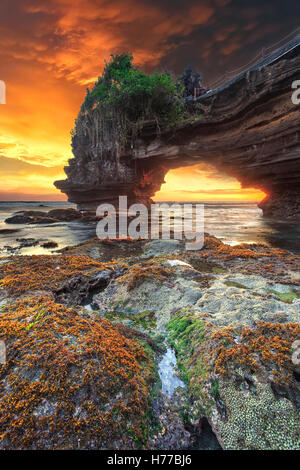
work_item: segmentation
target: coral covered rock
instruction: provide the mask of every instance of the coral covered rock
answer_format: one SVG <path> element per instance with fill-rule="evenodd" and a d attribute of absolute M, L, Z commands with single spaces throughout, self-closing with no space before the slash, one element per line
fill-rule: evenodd
<path fill-rule="evenodd" d="M 192 399 L 200 417 L 204 414 L 209 420 L 223 448 L 228 449 L 300 449 L 300 420 L 299 413 L 300 405 L 299 396 L 300 386 L 297 380 L 296 368 L 291 359 L 292 344 L 300 335 L 300 324 L 289 324 L 259 323 L 255 329 L 248 328 L 238 329 L 216 327 L 205 321 L 205 317 L 177 313 L 168 325 L 171 343 L 177 351 L 181 369 L 190 388 Z"/>

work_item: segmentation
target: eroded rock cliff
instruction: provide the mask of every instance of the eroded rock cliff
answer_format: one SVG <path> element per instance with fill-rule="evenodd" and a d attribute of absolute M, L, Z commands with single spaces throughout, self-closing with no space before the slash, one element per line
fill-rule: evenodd
<path fill-rule="evenodd" d="M 141 202 L 151 205 L 151 198 L 164 182 L 164 176 L 170 169 L 205 162 L 238 179 L 244 187 L 260 188 L 268 194 L 261 207 L 266 215 L 295 219 L 300 218 L 300 106 L 292 103 L 292 82 L 299 79 L 300 43 L 291 49 L 282 53 L 276 60 L 268 61 L 242 74 L 228 84 L 190 103 L 191 118 L 182 120 L 179 124 L 161 128 L 153 121 L 146 122 L 134 141 L 128 142 L 116 153 L 115 141 L 105 142 L 105 153 L 101 136 L 101 122 L 96 119 L 91 120 L 88 113 L 79 115 L 82 122 L 82 132 L 74 135 L 72 141 L 73 157 L 66 168 L 67 180 L 55 182 L 56 187 L 68 195 L 69 200 L 77 203 L 80 210 L 93 210 L 102 202 L 117 203 L 119 195 L 128 195 L 128 203 Z"/>

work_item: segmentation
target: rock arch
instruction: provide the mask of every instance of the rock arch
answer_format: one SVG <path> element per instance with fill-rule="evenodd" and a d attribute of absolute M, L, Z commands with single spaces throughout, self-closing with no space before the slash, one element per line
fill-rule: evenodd
<path fill-rule="evenodd" d="M 145 126 L 134 147 L 128 149 L 118 156 L 118 166 L 110 157 L 100 159 L 95 144 L 88 136 L 84 139 L 73 138 L 73 149 L 74 157 L 66 168 L 67 180 L 56 182 L 55 186 L 68 195 L 69 200 L 78 204 L 80 210 L 95 210 L 100 203 L 105 202 L 117 203 L 119 195 L 128 195 L 129 203 L 138 202 L 151 204 L 151 198 L 164 182 L 164 176 L 170 169 L 203 162 L 214 165 L 217 169 L 237 178 L 244 187 L 258 188 L 267 193 L 267 197 L 260 205 L 266 215 L 294 219 L 300 218 L 300 105 L 292 104 L 292 83 L 299 78 L 300 44 L 292 50 L 282 54 L 278 59 L 245 72 L 226 85 L 198 99 L 190 104 L 202 117 L 181 124 L 174 128 L 165 129 L 158 133 L 156 123 L 150 122 Z"/>

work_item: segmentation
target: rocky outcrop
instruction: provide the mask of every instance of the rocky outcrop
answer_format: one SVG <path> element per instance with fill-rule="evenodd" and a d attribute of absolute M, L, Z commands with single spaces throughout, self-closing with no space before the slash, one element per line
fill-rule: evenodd
<path fill-rule="evenodd" d="M 99 124 L 90 122 L 89 117 L 81 114 L 82 132 L 74 135 L 72 142 L 74 157 L 66 168 L 67 180 L 55 182 L 56 187 L 68 195 L 69 200 L 78 204 L 80 210 L 94 210 L 100 203 L 107 202 L 117 204 L 119 195 L 127 195 L 129 202 L 142 202 L 149 205 L 152 197 L 164 181 L 164 176 L 170 169 L 205 162 L 238 179 L 244 187 L 253 187 L 261 189 L 269 195 L 261 204 L 264 214 L 295 219 L 300 217 L 299 195 L 300 171 L 300 119 L 299 106 L 292 103 L 292 81 L 299 79 L 300 47 L 299 41 L 291 47 L 283 49 L 282 53 L 238 76 L 235 80 L 187 105 L 192 112 L 191 116 L 196 116 L 168 129 L 158 129 L 156 123 L 150 122 L 144 124 L 143 128 L 135 142 L 127 145 L 117 159 L 107 144 L 105 154 L 101 145 Z"/>
<path fill-rule="evenodd" d="M 83 222 L 90 220 L 91 216 L 88 214 L 83 214 L 75 209 L 71 208 L 65 209 L 53 209 L 48 212 L 38 211 L 23 211 L 15 213 L 14 215 L 4 220 L 6 224 L 49 224 L 60 222 L 66 222 L 77 221 L 79 220 Z"/>

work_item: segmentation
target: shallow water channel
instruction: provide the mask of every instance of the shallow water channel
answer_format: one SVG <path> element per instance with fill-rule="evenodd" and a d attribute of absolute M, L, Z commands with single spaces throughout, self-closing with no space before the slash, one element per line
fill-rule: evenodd
<path fill-rule="evenodd" d="M 177 377 L 176 372 L 176 367 L 177 361 L 176 356 L 174 350 L 168 347 L 166 352 L 159 363 L 159 374 L 162 384 L 162 392 L 170 398 L 171 398 L 174 392 L 177 387 L 186 387 L 183 381 Z"/>

